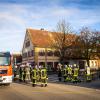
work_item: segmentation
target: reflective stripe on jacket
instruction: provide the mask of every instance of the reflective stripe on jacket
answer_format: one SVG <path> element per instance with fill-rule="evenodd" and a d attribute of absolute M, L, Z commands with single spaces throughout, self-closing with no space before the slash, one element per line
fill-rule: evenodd
<path fill-rule="evenodd" d="M 45 69 L 41 69 L 40 73 L 41 71 L 41 79 L 43 79 L 47 78 L 47 70 Z"/>
<path fill-rule="evenodd" d="M 78 76 L 78 71 L 80 70 L 78 68 L 74 68 L 74 76 Z"/>
<path fill-rule="evenodd" d="M 68 67 L 68 74 L 72 74 L 72 68 L 70 67 Z"/>
<path fill-rule="evenodd" d="M 32 71 L 32 78 L 35 79 L 37 78 L 37 71 L 38 70 L 34 69 Z"/>

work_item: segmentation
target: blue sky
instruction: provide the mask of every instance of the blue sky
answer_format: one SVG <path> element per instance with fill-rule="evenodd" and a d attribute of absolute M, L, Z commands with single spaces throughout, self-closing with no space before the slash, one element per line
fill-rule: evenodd
<path fill-rule="evenodd" d="M 26 28 L 30 28 L 37 29 L 44 28 L 45 30 L 49 30 L 51 31 L 55 29 L 56 25 L 59 20 L 64 19 L 69 22 L 72 26 L 74 31 L 76 31 L 76 32 L 84 26 L 87 26 L 93 29 L 100 31 L 100 0 L 0 0 L 0 40 L 0 51 L 4 51 L 19 52 L 21 51 L 24 39 Z"/>

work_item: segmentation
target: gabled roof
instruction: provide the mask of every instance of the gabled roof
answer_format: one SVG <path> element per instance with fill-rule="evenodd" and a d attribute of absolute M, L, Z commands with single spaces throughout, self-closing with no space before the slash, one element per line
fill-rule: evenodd
<path fill-rule="evenodd" d="M 51 36 L 51 32 L 43 30 L 27 29 L 28 34 L 32 42 L 35 46 L 42 47 L 46 47 L 50 46 Z"/>
<path fill-rule="evenodd" d="M 33 44 L 34 45 L 40 47 L 50 47 L 52 43 L 51 43 L 53 39 L 54 35 L 57 36 L 54 34 L 58 34 L 55 32 L 51 32 L 43 30 L 29 29 L 28 28 L 26 32 L 28 33 L 28 34 Z M 69 34 L 65 36 L 67 37 L 66 38 L 70 40 L 74 39 L 76 36 L 75 34 Z M 68 41 L 67 40 L 67 42 L 68 42 Z"/>

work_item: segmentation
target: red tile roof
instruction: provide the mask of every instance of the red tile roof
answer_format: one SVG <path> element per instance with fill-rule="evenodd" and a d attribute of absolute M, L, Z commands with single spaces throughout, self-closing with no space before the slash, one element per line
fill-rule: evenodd
<path fill-rule="evenodd" d="M 50 47 L 51 44 L 54 36 L 57 36 L 54 34 L 58 34 L 55 32 L 51 32 L 43 30 L 27 29 L 27 31 L 30 37 L 32 42 L 35 46 L 42 47 Z M 65 42 L 69 43 L 67 42 L 71 43 L 69 42 L 72 41 L 74 38 L 75 40 L 76 35 L 74 34 L 67 34 L 66 37 L 68 41 Z"/>
<path fill-rule="evenodd" d="M 35 46 L 44 47 L 48 47 L 50 44 L 50 39 L 51 41 L 50 36 L 50 32 L 42 30 L 40 30 L 28 29 L 28 33 L 32 41 L 32 42 Z"/>

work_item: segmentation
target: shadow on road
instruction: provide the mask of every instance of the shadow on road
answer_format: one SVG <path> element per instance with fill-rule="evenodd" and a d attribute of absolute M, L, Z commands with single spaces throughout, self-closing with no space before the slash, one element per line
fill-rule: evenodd
<path fill-rule="evenodd" d="M 97 80 L 92 82 L 88 83 L 90 82 L 86 83 L 82 83 L 84 82 L 79 83 L 75 83 L 65 82 L 50 82 L 48 83 L 61 84 L 68 85 L 77 86 L 89 88 L 96 89 L 100 89 L 100 80 Z"/>
<path fill-rule="evenodd" d="M 28 86 L 34 87 L 32 85 L 32 82 L 31 81 L 27 82 L 21 82 L 18 80 L 12 82 L 15 83 Z M 36 86 L 37 88 L 37 86 L 40 87 L 41 87 L 41 83 L 39 81 Z"/>
<path fill-rule="evenodd" d="M 58 77 L 56 75 L 56 78 L 55 78 L 52 76 L 50 76 L 50 78 L 52 77 L 57 80 L 55 81 L 49 80 L 49 83 L 61 84 L 68 85 L 77 86 L 89 88 L 95 89 L 99 89 L 100 91 L 100 79 L 94 80 L 90 82 L 82 82 L 78 83 L 66 82 L 61 81 L 61 82 L 58 81 Z"/>

